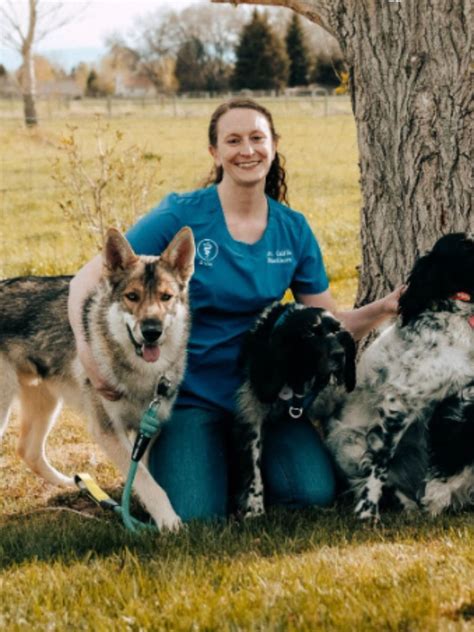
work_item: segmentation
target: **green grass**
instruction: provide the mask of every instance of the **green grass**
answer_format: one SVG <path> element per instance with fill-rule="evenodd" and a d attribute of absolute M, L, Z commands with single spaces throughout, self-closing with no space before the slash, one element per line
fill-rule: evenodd
<path fill-rule="evenodd" d="M 9 519 L 2 528 L 0 598 L 0 614 L 7 629 L 170 630 L 420 630 L 468 630 L 473 613 L 474 535 L 464 517 L 443 518 L 432 521 L 389 515 L 385 529 L 368 530 L 355 523 L 345 506 L 337 510 L 292 512 L 276 511 L 252 524 L 192 524 L 181 534 L 132 538 L 111 522 L 98 523 L 63 514 Z"/>
<path fill-rule="evenodd" d="M 124 531 L 115 517 L 95 508 L 76 492 L 59 492 L 30 474 L 15 454 L 19 425 L 15 418 L 3 438 L 0 450 L 0 630 L 53 630 L 135 631 L 144 630 L 244 630 L 441 631 L 474 629 L 474 529 L 472 512 L 437 518 L 386 514 L 382 526 L 373 530 L 355 522 L 350 507 L 342 502 L 330 510 L 274 511 L 250 524 L 227 523 L 191 524 L 182 533 L 133 537 Z M 288 162 L 291 204 L 306 214 L 322 245 L 334 293 L 342 305 L 350 305 L 354 297 L 359 254 L 357 234 L 360 201 L 355 130 L 351 116 L 320 117 L 312 104 L 270 103 L 282 138 L 280 147 Z M 64 194 L 51 179 L 52 164 L 66 122 L 46 120 L 39 130 L 27 133 L 18 122 L 5 121 L 0 131 L 0 236 L 1 242 L 0 275 L 7 276 L 28 273 L 72 273 L 92 252 L 81 252 L 77 235 L 60 214 L 58 203 Z M 112 119 L 112 128 L 124 131 L 126 143 L 135 142 L 161 156 L 150 206 L 171 190 L 182 191 L 196 187 L 211 167 L 206 148 L 206 124 L 213 105 L 192 103 L 176 118 L 171 110 Z M 66 410 L 48 443 L 48 453 L 56 467 L 68 472 L 88 470 L 114 495 L 120 494 L 121 479 L 96 446 L 89 441 L 81 418 Z M 77 111 L 72 112 L 85 148 L 92 153 L 93 120 Z"/>

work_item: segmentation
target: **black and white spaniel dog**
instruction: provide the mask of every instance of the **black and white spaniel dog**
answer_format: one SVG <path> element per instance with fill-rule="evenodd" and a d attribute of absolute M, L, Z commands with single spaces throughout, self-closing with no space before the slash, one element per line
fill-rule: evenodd
<path fill-rule="evenodd" d="M 352 390 L 355 385 L 355 345 L 351 336 L 330 313 L 322 309 L 293 304 L 274 303 L 262 313 L 244 343 L 241 357 L 246 378 L 238 393 L 238 412 L 236 416 L 234 443 L 238 468 L 236 498 L 238 515 L 245 518 L 264 514 L 264 492 L 260 466 L 262 443 L 266 432 L 271 432 L 272 421 L 283 416 L 293 419 L 296 424 L 305 415 L 315 399 L 329 385 L 336 390 Z"/>
<path fill-rule="evenodd" d="M 385 331 L 362 355 L 357 370 L 357 387 L 327 422 L 327 443 L 356 496 L 356 512 L 361 519 L 378 520 L 379 505 L 383 497 L 395 496 L 405 508 L 420 507 L 435 515 L 448 508 L 460 508 L 474 505 L 474 234 L 455 233 L 441 237 L 430 252 L 417 261 L 409 278 L 407 288 L 400 300 L 399 317 L 396 323 Z"/>

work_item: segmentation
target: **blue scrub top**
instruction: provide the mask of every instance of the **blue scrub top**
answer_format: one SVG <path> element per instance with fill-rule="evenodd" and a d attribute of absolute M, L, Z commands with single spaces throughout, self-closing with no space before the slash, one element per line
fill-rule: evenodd
<path fill-rule="evenodd" d="M 304 216 L 268 197 L 268 225 L 262 237 L 253 245 L 234 240 L 228 230 L 216 186 L 206 188 L 183 194 L 171 194 L 129 230 L 127 238 L 137 254 L 159 255 L 181 227 L 188 226 L 193 230 L 196 246 L 195 272 L 190 283 L 190 298 L 192 321 L 188 350 L 188 361 L 186 373 L 177 401 L 177 406 L 196 406 L 209 409 L 221 409 L 232 412 L 235 408 L 235 393 L 243 380 L 238 361 L 243 336 L 253 325 L 260 312 L 272 302 L 281 299 L 287 289 L 291 288 L 294 294 L 318 294 L 328 289 L 328 282 L 319 246 Z"/>

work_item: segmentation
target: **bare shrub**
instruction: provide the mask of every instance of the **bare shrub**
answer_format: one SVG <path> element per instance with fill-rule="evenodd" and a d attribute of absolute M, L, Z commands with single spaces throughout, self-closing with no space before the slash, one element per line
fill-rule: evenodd
<path fill-rule="evenodd" d="M 157 166 L 161 157 L 134 144 L 124 146 L 125 133 L 119 130 L 111 130 L 110 124 L 103 121 L 100 117 L 96 117 L 92 151 L 90 146 L 83 147 L 79 140 L 79 127 L 72 125 L 68 126 L 59 143 L 60 155 L 53 160 L 53 179 L 64 190 L 64 195 L 59 201 L 59 206 L 69 224 L 74 228 L 83 252 L 87 252 L 92 244 L 99 251 L 102 247 L 106 230 L 111 225 L 124 232 L 147 209 L 159 183 Z"/>

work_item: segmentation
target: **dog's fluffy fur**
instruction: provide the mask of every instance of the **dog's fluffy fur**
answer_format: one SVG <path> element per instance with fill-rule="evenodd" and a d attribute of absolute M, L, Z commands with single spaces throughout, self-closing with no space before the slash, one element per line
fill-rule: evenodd
<path fill-rule="evenodd" d="M 236 418 L 234 444 L 237 451 L 236 496 L 237 511 L 244 518 L 260 515 L 264 512 L 264 492 L 260 467 L 263 433 L 271 431 L 271 424 L 274 419 L 289 415 L 298 416 L 303 413 L 303 400 L 316 398 L 328 385 L 335 389 L 337 384 L 343 389 L 353 390 L 355 382 L 355 346 L 351 336 L 332 315 L 323 309 L 306 307 L 299 305 L 285 306 L 276 302 L 262 313 L 255 326 L 249 333 L 243 346 L 242 358 L 246 379 L 238 393 L 238 413 Z"/>
<path fill-rule="evenodd" d="M 377 520 L 379 516 L 379 504 L 383 496 L 395 495 L 405 508 L 423 507 L 433 515 L 447 508 L 458 508 L 474 504 L 474 235 L 452 234 L 441 238 L 430 252 L 418 260 L 410 276 L 407 288 L 400 300 L 400 315 L 397 322 L 383 333 L 363 354 L 357 370 L 357 388 L 347 397 L 343 408 L 329 419 L 327 443 L 356 496 L 356 513 L 363 519 Z"/>
<path fill-rule="evenodd" d="M 165 376 L 171 381 L 171 392 L 161 401 L 160 412 L 163 421 L 168 418 L 184 370 L 189 323 L 188 300 L 188 283 L 194 268 L 194 242 L 191 230 L 185 227 L 175 237 L 160 257 L 136 256 L 123 236 L 113 228 L 108 231 L 104 252 L 104 276 L 96 290 L 85 302 L 82 317 L 85 333 L 100 371 L 109 384 L 122 394 L 121 399 L 113 402 L 100 397 L 88 380 L 77 355 L 73 333 L 68 322 L 67 303 L 70 277 L 25 277 L 0 281 L 0 436 L 4 433 L 13 401 L 19 400 L 21 425 L 19 452 L 31 469 L 52 484 L 70 485 L 74 481 L 52 467 L 45 456 L 45 442 L 63 401 L 87 414 L 92 435 L 123 474 L 128 472 L 132 445 L 127 433 L 137 430 L 141 415 L 153 399 L 160 377 Z M 180 524 L 166 494 L 154 481 L 145 466 L 140 464 L 136 480 L 136 492 L 159 527 L 175 528 Z"/>

